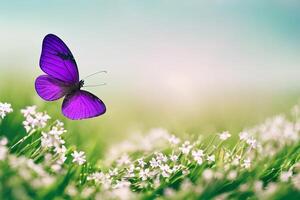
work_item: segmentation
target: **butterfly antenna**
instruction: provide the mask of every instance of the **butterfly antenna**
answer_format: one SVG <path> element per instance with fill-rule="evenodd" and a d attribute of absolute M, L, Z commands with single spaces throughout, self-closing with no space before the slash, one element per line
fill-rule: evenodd
<path fill-rule="evenodd" d="M 108 85 L 106 83 L 102 83 L 102 84 L 93 85 L 89 85 L 83 86 L 83 88 L 86 87 L 94 87 Z"/>
<path fill-rule="evenodd" d="M 99 71 L 89 75 L 83 78 L 84 81 L 86 79 L 97 74 L 103 73 L 107 73 L 107 71 L 103 70 L 104 71 Z"/>

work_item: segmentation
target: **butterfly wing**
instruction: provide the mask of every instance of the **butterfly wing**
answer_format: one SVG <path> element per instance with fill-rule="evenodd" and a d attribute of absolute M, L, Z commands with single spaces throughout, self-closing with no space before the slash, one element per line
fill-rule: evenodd
<path fill-rule="evenodd" d="M 42 51 L 40 59 L 40 67 L 44 72 L 52 77 L 60 80 L 67 83 L 72 84 L 79 82 L 79 74 L 76 62 L 71 52 L 65 43 L 57 36 L 52 34 L 47 34 L 44 39 L 42 46 Z"/>
<path fill-rule="evenodd" d="M 72 94 L 68 94 L 65 98 L 62 105 L 62 111 L 64 115 L 70 119 L 75 120 L 90 118 L 98 116 L 104 114 L 106 111 L 106 107 L 104 103 L 97 97 L 91 93 L 83 90 L 78 90 Z"/>
<path fill-rule="evenodd" d="M 53 101 L 58 99 L 62 97 L 67 94 L 68 85 L 59 80 L 47 75 L 42 75 L 38 77 L 35 82 L 35 88 L 39 96 L 43 99 L 49 101 Z"/>

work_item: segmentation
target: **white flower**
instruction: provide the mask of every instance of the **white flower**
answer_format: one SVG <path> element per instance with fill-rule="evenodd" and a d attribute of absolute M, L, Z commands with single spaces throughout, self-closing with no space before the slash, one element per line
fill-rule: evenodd
<path fill-rule="evenodd" d="M 171 144 L 176 145 L 180 142 L 180 141 L 181 140 L 174 135 L 171 135 L 171 138 L 170 136 L 168 140 Z"/>
<path fill-rule="evenodd" d="M 161 165 L 160 167 L 161 171 L 161 175 L 166 178 L 169 177 L 172 172 L 172 171 L 169 166 L 165 164 L 166 165 Z"/>
<path fill-rule="evenodd" d="M 242 156 L 237 155 L 236 156 L 232 161 L 232 165 L 236 166 L 239 165 L 241 157 Z"/>
<path fill-rule="evenodd" d="M 249 137 L 249 136 L 248 132 L 241 132 L 239 135 L 240 140 L 241 140 L 244 141 L 242 140 L 246 141 Z"/>
<path fill-rule="evenodd" d="M 237 175 L 237 171 L 233 170 L 232 170 L 228 173 L 227 178 L 227 179 L 232 180 L 236 179 Z"/>
<path fill-rule="evenodd" d="M 35 120 L 35 126 L 39 127 L 37 128 L 42 128 L 46 126 L 46 123 L 51 117 L 45 113 L 44 113 L 38 112 L 40 113 L 36 113 L 35 118 L 36 122 Z"/>
<path fill-rule="evenodd" d="M 75 151 L 71 154 L 73 158 L 73 161 L 71 161 L 75 163 L 75 162 L 80 165 L 84 164 L 86 161 L 86 157 L 84 152 L 82 151 L 79 152 Z"/>
<path fill-rule="evenodd" d="M 160 165 L 160 161 L 159 163 L 155 158 L 152 158 L 150 161 L 150 166 L 153 168 L 155 168 L 159 166 Z"/>
<path fill-rule="evenodd" d="M 179 170 L 180 168 L 181 170 L 181 165 L 174 165 L 172 169 L 173 172 L 175 172 Z"/>
<path fill-rule="evenodd" d="M 6 114 L 13 112 L 13 108 L 12 110 L 11 104 L 5 103 L 1 103 L 0 101 L 0 118 L 4 119 L 3 118 L 7 115 Z"/>
<path fill-rule="evenodd" d="M 242 192 L 246 192 L 249 188 L 249 184 L 245 183 L 244 183 L 240 185 L 239 186 L 239 190 Z"/>
<path fill-rule="evenodd" d="M 251 164 L 251 162 L 250 158 L 248 158 L 244 160 L 242 164 L 242 168 L 243 167 L 247 169 L 250 168 Z"/>
<path fill-rule="evenodd" d="M 59 120 L 56 120 L 56 126 L 59 127 L 63 127 L 64 125 L 64 123 Z"/>
<path fill-rule="evenodd" d="M 29 117 L 27 116 L 35 115 L 36 114 L 36 110 L 37 106 L 33 105 L 34 106 L 28 106 L 24 109 L 21 109 L 21 113 L 22 113 L 24 117 Z"/>
<path fill-rule="evenodd" d="M 55 152 L 58 154 L 65 154 L 67 150 L 65 146 L 66 145 L 61 145 L 63 146 L 55 146 L 54 151 Z"/>
<path fill-rule="evenodd" d="M 181 146 L 180 148 L 179 146 L 179 148 L 183 154 L 187 155 L 188 153 L 189 155 L 190 150 L 191 150 L 193 146 L 192 144 L 191 146 L 189 141 L 185 141 Z"/>
<path fill-rule="evenodd" d="M 214 162 L 215 160 L 215 155 L 211 155 L 207 157 L 207 161 L 210 162 Z"/>
<path fill-rule="evenodd" d="M 150 170 L 148 168 L 146 169 L 143 170 L 143 169 L 139 172 L 139 176 L 143 181 L 147 180 L 147 178 L 151 175 L 149 174 Z"/>
<path fill-rule="evenodd" d="M 59 172 L 62 168 L 63 167 L 59 164 L 56 163 L 52 165 L 51 166 L 52 171 L 57 172 Z"/>
<path fill-rule="evenodd" d="M 53 135 L 48 133 L 42 132 L 41 142 L 41 146 L 43 147 L 52 148 L 50 147 L 55 147 L 55 151 L 63 151 L 63 149 L 61 149 L 61 145 L 65 143 L 65 141 L 59 136 Z"/>
<path fill-rule="evenodd" d="M 112 177 L 118 175 L 118 168 L 113 168 L 115 169 L 110 169 L 109 171 L 109 175 Z"/>
<path fill-rule="evenodd" d="M 62 168 L 62 166 L 66 160 L 67 158 L 65 154 L 63 153 L 61 153 L 55 162 L 55 164 L 54 162 L 51 166 L 51 169 L 55 172 L 59 172 Z M 44 158 L 47 159 L 48 159 L 48 163 L 49 161 L 49 157 L 52 157 L 51 153 L 50 155 L 49 153 L 48 158 Z"/>
<path fill-rule="evenodd" d="M 144 168 L 144 167 L 146 164 L 142 158 L 138 159 L 137 161 L 140 167 Z"/>
<path fill-rule="evenodd" d="M 168 160 L 167 156 L 166 156 L 162 153 L 158 152 L 158 154 L 156 151 L 155 156 L 156 154 L 156 160 L 159 162 L 167 162 Z"/>
<path fill-rule="evenodd" d="M 194 159 L 197 163 L 197 164 L 201 165 L 203 162 L 203 157 L 204 155 L 203 150 L 193 150 L 192 153 L 192 155 Z"/>
<path fill-rule="evenodd" d="M 2 137 L 0 140 L 0 146 L 4 146 L 7 145 L 8 141 L 6 137 Z"/>
<path fill-rule="evenodd" d="M 264 192 L 269 195 L 271 195 L 275 193 L 278 187 L 278 184 L 274 182 L 270 182 L 267 186 L 267 187 L 264 188 Z"/>
<path fill-rule="evenodd" d="M 246 141 L 247 144 L 251 146 L 250 147 L 255 149 L 257 146 L 257 141 L 253 138 L 248 138 Z"/>
<path fill-rule="evenodd" d="M 67 132 L 63 127 L 59 126 L 53 126 L 51 130 L 49 132 L 50 136 L 51 135 L 57 136 L 56 137 L 61 135 L 66 132 Z"/>
<path fill-rule="evenodd" d="M 177 192 L 173 189 L 171 188 L 168 188 L 164 189 L 164 195 L 167 197 L 171 197 L 175 195 L 176 193 Z"/>
<path fill-rule="evenodd" d="M 63 125 L 61 122 L 57 121 L 57 124 L 51 128 L 52 129 L 48 132 L 42 132 L 41 142 L 41 146 L 47 148 L 54 148 L 54 152 L 55 152 L 58 154 L 65 154 L 67 149 L 66 149 L 65 145 L 64 147 L 65 142 L 62 138 L 61 135 L 66 132 L 66 131 L 62 125 Z"/>
<path fill-rule="evenodd" d="M 66 193 L 71 196 L 74 197 L 77 195 L 78 195 L 78 193 L 77 189 L 74 184 L 69 184 L 66 189 Z"/>
<path fill-rule="evenodd" d="M 130 164 L 129 168 L 126 169 L 127 171 L 125 175 L 125 177 L 134 177 L 135 176 L 134 173 L 135 168 L 134 164 Z"/>
<path fill-rule="evenodd" d="M 188 175 L 190 173 L 189 169 L 183 169 L 182 172 L 183 175 Z"/>
<path fill-rule="evenodd" d="M 56 163 L 60 165 L 62 165 L 65 161 L 67 158 L 65 155 L 66 154 L 60 154 L 59 158 L 56 160 Z"/>
<path fill-rule="evenodd" d="M 206 169 L 204 170 L 202 175 L 205 180 L 211 180 L 212 179 L 214 175 L 212 170 L 210 169 Z"/>
<path fill-rule="evenodd" d="M 288 182 L 290 178 L 291 178 L 293 174 L 292 171 L 283 171 L 280 176 L 280 180 L 283 182 Z"/>
<path fill-rule="evenodd" d="M 188 191 L 192 189 L 191 188 L 193 185 L 191 181 L 187 178 L 183 180 L 181 185 L 180 188 L 180 189 L 184 191 Z"/>
<path fill-rule="evenodd" d="M 162 171 L 161 175 L 165 178 L 171 177 L 170 176 L 170 174 L 166 171 Z"/>
<path fill-rule="evenodd" d="M 203 150 L 193 150 L 192 152 L 192 156 L 195 157 L 203 157 L 205 155 Z"/>
<path fill-rule="evenodd" d="M 253 187 L 253 188 L 256 193 L 258 193 L 262 192 L 263 188 L 263 181 L 259 180 L 258 180 L 254 182 Z"/>
<path fill-rule="evenodd" d="M 170 171 L 170 167 L 166 164 L 165 165 L 161 165 L 160 168 L 162 171 Z"/>
<path fill-rule="evenodd" d="M 26 131 L 27 132 L 31 132 L 29 131 L 34 130 L 35 125 L 34 124 L 34 118 L 31 116 L 27 116 L 25 121 L 23 121 L 23 125 Z"/>
<path fill-rule="evenodd" d="M 200 165 L 204 162 L 203 161 L 202 157 L 194 157 L 194 160 L 198 163 L 196 164 Z"/>
<path fill-rule="evenodd" d="M 170 159 L 172 162 L 176 162 L 178 160 L 178 156 L 174 154 L 172 154 L 171 156 L 170 154 Z"/>
<path fill-rule="evenodd" d="M 220 135 L 219 133 L 219 138 L 224 141 L 228 139 L 230 136 L 231 138 L 231 134 L 227 131 L 222 132 Z"/>

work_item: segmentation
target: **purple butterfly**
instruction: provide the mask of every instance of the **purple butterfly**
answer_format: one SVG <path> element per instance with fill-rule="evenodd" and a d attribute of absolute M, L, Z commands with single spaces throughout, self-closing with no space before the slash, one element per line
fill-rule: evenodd
<path fill-rule="evenodd" d="M 87 91 L 81 90 L 84 84 L 84 81 L 79 79 L 79 74 L 76 62 L 71 52 L 65 43 L 58 37 L 52 34 L 47 34 L 43 40 L 42 49 L 40 60 L 40 67 L 47 75 L 38 76 L 35 82 L 35 88 L 39 96 L 46 101 L 55 101 L 65 96 L 62 106 L 62 112 L 68 119 L 76 120 L 90 118 L 104 114 L 106 111 L 106 106 L 98 97 Z"/>

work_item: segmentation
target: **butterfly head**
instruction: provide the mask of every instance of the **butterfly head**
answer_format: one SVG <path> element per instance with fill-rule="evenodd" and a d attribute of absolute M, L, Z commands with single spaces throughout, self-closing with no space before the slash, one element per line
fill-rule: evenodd
<path fill-rule="evenodd" d="M 84 80 L 80 80 L 79 85 L 79 89 L 83 87 L 84 83 Z"/>

